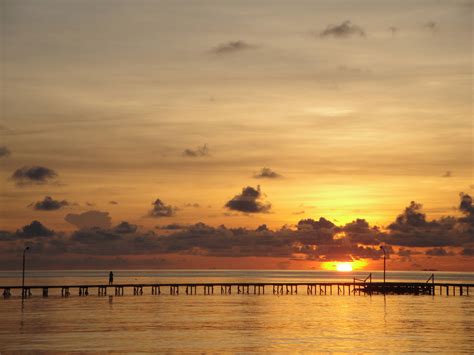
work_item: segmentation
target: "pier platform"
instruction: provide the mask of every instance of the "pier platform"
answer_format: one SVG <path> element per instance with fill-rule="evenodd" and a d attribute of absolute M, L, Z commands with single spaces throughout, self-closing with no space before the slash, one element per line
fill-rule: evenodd
<path fill-rule="evenodd" d="M 167 294 L 172 295 L 194 295 L 198 294 L 207 295 L 219 294 L 223 295 L 244 294 L 261 295 L 259 294 L 288 295 L 306 294 L 311 295 L 406 295 L 425 295 L 468 296 L 474 284 L 419 282 L 373 282 L 368 278 L 363 280 L 356 279 L 346 282 L 282 282 L 260 283 L 256 282 L 240 283 L 227 282 L 209 283 L 158 283 L 136 284 L 132 283 L 116 284 L 46 285 L 24 286 L 0 286 L 3 297 L 6 299 L 12 296 L 21 296 L 25 298 L 36 296 L 48 297 L 51 290 L 55 290 L 63 297 L 74 295 L 83 297 L 93 295 L 102 296 L 111 295 L 120 296 L 129 295 L 140 296 L 147 292 L 153 295 Z"/>

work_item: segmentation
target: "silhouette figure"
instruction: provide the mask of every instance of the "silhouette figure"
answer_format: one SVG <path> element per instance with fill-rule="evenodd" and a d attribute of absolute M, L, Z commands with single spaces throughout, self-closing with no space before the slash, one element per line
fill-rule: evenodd
<path fill-rule="evenodd" d="M 114 276 L 112 271 L 110 271 L 109 276 L 109 285 L 112 285 L 113 284 L 113 280 Z"/>

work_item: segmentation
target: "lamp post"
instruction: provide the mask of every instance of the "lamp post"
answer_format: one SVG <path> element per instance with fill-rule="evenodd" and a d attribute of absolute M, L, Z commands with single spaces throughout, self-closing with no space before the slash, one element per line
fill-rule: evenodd
<path fill-rule="evenodd" d="M 24 287 L 25 275 L 26 255 L 26 251 L 30 249 L 28 246 L 24 248 L 23 255 L 23 260 L 22 277 L 22 299 L 25 298 L 25 291 Z"/>
<path fill-rule="evenodd" d="M 385 295 L 385 291 L 386 275 L 386 251 L 384 247 L 382 246 L 380 246 L 380 248 L 383 252 L 384 269 L 383 272 L 383 291 Z"/>

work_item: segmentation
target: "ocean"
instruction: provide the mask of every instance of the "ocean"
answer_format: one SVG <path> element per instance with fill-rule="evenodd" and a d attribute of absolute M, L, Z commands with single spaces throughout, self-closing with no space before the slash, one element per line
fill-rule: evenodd
<path fill-rule="evenodd" d="M 124 296 L 97 296 L 96 290 L 91 290 L 88 297 L 79 297 L 75 289 L 69 298 L 61 298 L 58 291 L 51 291 L 48 298 L 41 297 L 41 290 L 33 290 L 33 296 L 22 301 L 17 292 L 12 298 L 0 299 L 0 352 L 17 351 L 95 351 L 184 353 L 259 352 L 284 353 L 347 352 L 398 353 L 415 352 L 472 353 L 474 348 L 474 292 L 469 296 L 355 295 L 337 296 L 306 295 L 306 290 L 299 290 L 298 295 L 273 295 L 270 288 L 265 295 L 241 294 L 221 295 L 219 290 L 213 295 L 204 295 L 200 288 L 197 295 L 170 295 L 168 290 L 157 296 L 146 288 L 142 296 L 133 296 L 131 289 L 126 289 Z M 366 277 L 368 272 L 297 271 L 175 270 L 119 271 L 114 271 L 115 283 L 190 282 L 280 282 L 344 280 L 351 281 L 353 277 Z M 88 271 L 27 271 L 26 285 L 96 284 L 108 282 L 108 270 Z M 435 272 L 435 281 L 442 282 L 474 283 L 474 273 Z M 425 281 L 433 272 L 391 272 L 387 273 L 387 281 Z M 0 286 L 21 284 L 21 272 L 2 271 L 0 275 Z M 374 272 L 374 281 L 383 279 L 381 272 Z"/>

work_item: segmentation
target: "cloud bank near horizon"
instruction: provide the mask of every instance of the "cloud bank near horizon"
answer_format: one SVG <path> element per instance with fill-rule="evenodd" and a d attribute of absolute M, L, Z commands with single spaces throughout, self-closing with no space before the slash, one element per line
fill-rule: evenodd
<path fill-rule="evenodd" d="M 162 228 L 155 230 L 140 230 L 137 225 L 124 221 L 113 227 L 106 223 L 101 227 L 95 227 L 90 224 L 89 217 L 98 218 L 97 211 L 93 211 L 93 217 L 88 212 L 81 215 L 81 223 L 75 222 L 80 229 L 68 234 L 51 230 L 40 222 L 35 221 L 14 232 L 4 231 L 0 232 L 0 243 L 4 259 L 8 259 L 8 255 L 18 254 L 26 244 L 36 253 L 52 257 L 59 257 L 70 254 L 92 256 L 126 256 L 175 254 L 192 256 L 233 257 L 268 257 L 315 261 L 348 261 L 364 259 L 377 260 L 383 257 L 379 245 L 385 245 L 390 257 L 410 259 L 419 254 L 440 258 L 453 255 L 468 257 L 473 256 L 474 242 L 474 208 L 472 196 L 461 192 L 459 208 L 461 217 L 448 216 L 428 221 L 420 203 L 413 202 L 390 224 L 384 229 L 377 226 L 372 226 L 363 218 L 339 226 L 325 218 L 300 220 L 294 228 L 286 226 L 276 230 L 271 230 L 264 224 L 255 229 L 243 228 L 229 228 L 223 225 L 215 227 L 202 223 L 187 225 L 174 224 L 172 228 Z M 108 213 L 100 212 L 101 222 L 109 221 Z M 82 227 L 84 222 L 92 227 Z"/>

